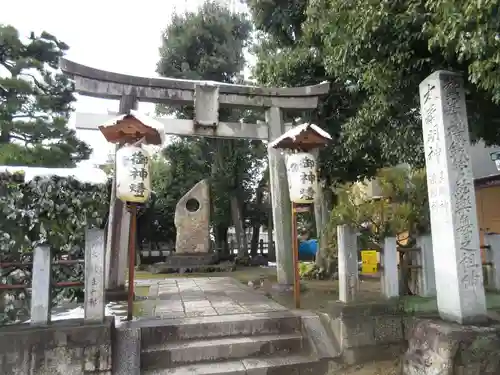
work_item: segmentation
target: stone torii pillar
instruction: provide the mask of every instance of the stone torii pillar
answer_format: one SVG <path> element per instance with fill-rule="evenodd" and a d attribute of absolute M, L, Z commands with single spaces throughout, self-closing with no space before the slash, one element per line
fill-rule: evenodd
<path fill-rule="evenodd" d="M 230 84 L 208 81 L 181 80 L 166 78 L 147 78 L 115 73 L 92 68 L 61 58 L 60 66 L 63 72 L 74 79 L 76 91 L 80 94 L 100 98 L 124 100 L 130 96 L 141 102 L 161 103 L 167 105 L 194 105 L 195 109 L 194 119 L 188 120 L 157 118 L 155 120 L 164 124 L 166 134 L 185 136 L 200 136 L 273 141 L 286 131 L 282 113 L 288 109 L 308 110 L 317 108 L 319 97 L 328 93 L 330 83 L 326 82 L 313 86 L 290 88 L 272 88 Z M 289 285 L 293 284 L 291 210 L 289 202 L 288 187 L 284 158 L 278 150 L 269 151 L 270 179 L 275 240 L 278 280 L 280 284 Z M 254 124 L 223 122 L 219 121 L 218 114 L 220 107 L 260 108 L 266 110 L 266 124 Z M 97 130 L 99 125 L 115 117 L 115 115 L 82 114 L 76 113 L 76 129 Z"/>

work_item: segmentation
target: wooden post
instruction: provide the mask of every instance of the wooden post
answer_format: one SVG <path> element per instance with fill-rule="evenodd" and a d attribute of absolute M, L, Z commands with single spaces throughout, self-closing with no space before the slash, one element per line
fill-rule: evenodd
<path fill-rule="evenodd" d="M 296 205 L 293 201 L 292 204 L 291 210 L 292 216 L 292 251 L 293 257 L 294 279 L 294 299 L 296 309 L 300 308 L 300 279 L 299 268 L 298 245 L 298 241 L 297 218 L 297 209 Z"/>
<path fill-rule="evenodd" d="M 485 243 L 490 247 L 486 250 L 488 255 L 487 260 L 491 262 L 491 266 L 492 271 L 490 275 L 491 280 L 488 280 L 489 284 L 489 287 L 493 288 L 496 291 L 500 291 L 500 235 L 492 233 L 485 233 Z"/>
<path fill-rule="evenodd" d="M 131 321 L 133 318 L 134 289 L 135 260 L 136 241 L 137 231 L 137 204 L 130 204 L 128 208 L 130 213 L 130 221 L 129 244 L 129 249 L 128 253 L 129 257 L 128 292 L 128 303 L 127 320 Z"/>
<path fill-rule="evenodd" d="M 33 262 L 32 285 L 31 308 L 31 317 L 30 324 L 35 325 L 45 325 L 50 322 L 51 308 L 51 284 L 52 264 L 50 247 L 46 246 L 39 246 L 34 249 Z"/>

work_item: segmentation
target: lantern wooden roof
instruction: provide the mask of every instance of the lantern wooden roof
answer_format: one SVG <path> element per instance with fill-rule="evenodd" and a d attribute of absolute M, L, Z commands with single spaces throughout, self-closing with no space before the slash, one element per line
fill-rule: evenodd
<path fill-rule="evenodd" d="M 124 144 L 122 143 L 133 143 L 145 137 L 145 144 L 160 145 L 163 143 L 163 125 L 159 122 L 147 116 L 139 114 L 137 111 L 132 111 L 128 114 L 124 114 L 117 117 L 100 126 L 99 129 L 108 142 Z"/>
<path fill-rule="evenodd" d="M 329 133 L 328 133 L 316 125 L 306 123 L 294 127 L 289 130 L 269 144 L 269 147 L 275 148 L 307 151 L 324 146 L 329 143 L 332 139 Z"/>

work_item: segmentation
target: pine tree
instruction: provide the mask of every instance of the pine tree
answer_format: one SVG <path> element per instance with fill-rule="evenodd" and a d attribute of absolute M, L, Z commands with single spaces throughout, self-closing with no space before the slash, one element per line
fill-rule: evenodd
<path fill-rule="evenodd" d="M 75 131 L 67 127 L 70 114 L 73 109 L 71 104 L 75 101 L 73 83 L 57 70 L 60 57 L 68 50 L 68 46 L 52 35 L 43 32 L 39 35 L 32 34 L 24 40 L 13 26 L 0 25 L 0 165 L 24 165 L 54 167 L 70 167 L 89 157 L 91 150 L 87 144 L 77 139 Z"/>

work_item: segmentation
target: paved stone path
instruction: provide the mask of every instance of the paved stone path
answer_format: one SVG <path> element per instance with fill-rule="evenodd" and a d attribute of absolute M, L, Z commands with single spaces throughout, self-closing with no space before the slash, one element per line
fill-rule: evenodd
<path fill-rule="evenodd" d="M 288 310 L 286 308 L 250 288 L 231 278 L 212 277 L 204 278 L 186 278 L 155 280 L 136 280 L 136 286 L 149 286 L 149 295 L 144 304 L 144 313 L 143 318 L 152 317 L 165 319 L 174 318 L 194 317 L 224 315 L 270 312 Z"/>

